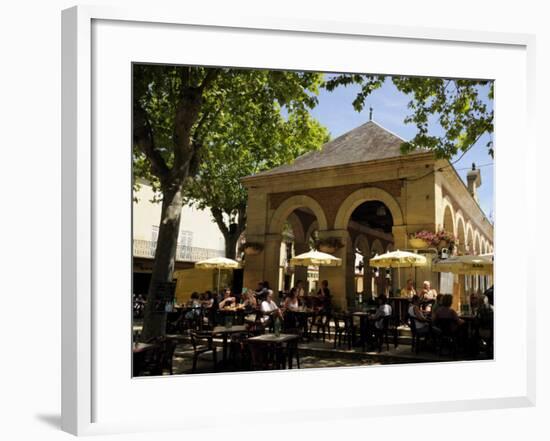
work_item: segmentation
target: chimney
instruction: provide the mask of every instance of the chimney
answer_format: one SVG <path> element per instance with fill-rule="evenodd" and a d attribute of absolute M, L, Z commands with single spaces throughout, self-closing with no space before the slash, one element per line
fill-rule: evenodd
<path fill-rule="evenodd" d="M 479 202 L 477 195 L 477 189 L 481 184 L 481 179 L 480 170 L 476 168 L 475 163 L 472 163 L 472 168 L 467 174 L 467 184 L 469 192 L 476 202 Z"/>

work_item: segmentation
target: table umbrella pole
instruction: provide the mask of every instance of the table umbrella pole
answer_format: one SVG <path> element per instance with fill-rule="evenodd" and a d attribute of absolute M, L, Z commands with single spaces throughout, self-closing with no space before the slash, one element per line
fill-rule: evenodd
<path fill-rule="evenodd" d="M 401 284 L 400 277 L 400 266 L 398 266 L 398 281 L 397 285 L 399 285 L 395 288 L 399 289 Z M 399 294 L 400 296 L 400 293 Z"/>
<path fill-rule="evenodd" d="M 221 270 L 218 266 L 218 272 L 217 289 L 217 293 L 215 294 L 219 295 L 220 289 L 219 291 L 220 281 L 220 276 Z"/>

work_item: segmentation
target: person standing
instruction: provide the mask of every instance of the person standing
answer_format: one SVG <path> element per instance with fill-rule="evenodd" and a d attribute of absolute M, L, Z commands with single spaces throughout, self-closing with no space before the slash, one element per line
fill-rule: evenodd
<path fill-rule="evenodd" d="M 321 286 L 317 293 L 317 295 L 321 303 L 323 312 L 329 317 L 330 317 L 332 310 L 332 299 L 330 290 L 328 286 L 328 281 L 324 279 L 321 283 Z"/>

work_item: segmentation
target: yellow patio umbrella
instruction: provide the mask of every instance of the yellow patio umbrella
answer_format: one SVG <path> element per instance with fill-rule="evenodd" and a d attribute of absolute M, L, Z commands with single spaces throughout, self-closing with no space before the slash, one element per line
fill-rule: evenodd
<path fill-rule="evenodd" d="M 369 260 L 369 265 L 373 267 L 390 268 L 398 268 L 398 279 L 400 282 L 400 268 L 405 268 L 422 267 L 426 265 L 427 261 L 426 257 L 420 254 L 397 250 L 378 255 L 377 255 Z"/>
<path fill-rule="evenodd" d="M 340 266 L 343 260 L 330 254 L 317 251 L 313 250 L 294 257 L 290 259 L 290 264 L 296 266 Z"/>
<path fill-rule="evenodd" d="M 493 260 L 492 255 L 481 255 L 477 256 L 471 255 L 464 255 L 462 256 L 454 256 L 444 259 L 437 259 L 432 262 L 432 271 L 439 272 L 446 272 L 464 275 L 493 275 Z"/>
<path fill-rule="evenodd" d="M 228 258 L 222 257 L 216 257 L 203 260 L 195 263 L 195 267 L 201 269 L 218 269 L 217 291 L 219 294 L 220 277 L 221 269 L 235 269 L 240 267 L 239 262 Z"/>

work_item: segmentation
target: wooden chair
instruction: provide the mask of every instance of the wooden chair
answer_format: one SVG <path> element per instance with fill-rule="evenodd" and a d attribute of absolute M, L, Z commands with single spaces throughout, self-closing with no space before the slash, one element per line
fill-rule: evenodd
<path fill-rule="evenodd" d="M 193 348 L 193 356 L 192 373 L 196 372 L 197 363 L 200 356 L 212 353 L 212 359 L 214 367 L 215 372 L 217 368 L 217 348 L 213 344 L 213 336 L 209 333 L 203 333 L 196 331 L 191 331 L 191 341 Z"/>
<path fill-rule="evenodd" d="M 378 352 L 382 352 L 382 348 L 385 341 L 387 350 L 389 351 L 389 342 L 388 338 L 390 321 L 392 318 L 391 316 L 387 316 L 382 318 L 382 327 L 380 328 L 373 326 L 373 330 L 375 338 L 378 348 Z"/>
<path fill-rule="evenodd" d="M 455 359 L 458 348 L 458 325 L 455 319 L 447 318 L 443 319 L 441 318 L 433 322 L 434 332 L 434 337 L 439 355 L 442 355 L 444 348 L 449 348 L 450 352 Z"/>
<path fill-rule="evenodd" d="M 416 320 L 414 316 L 408 315 L 408 321 L 412 336 L 411 349 L 414 352 L 419 353 L 420 349 L 422 343 L 425 343 L 428 337 L 429 333 L 419 334 L 416 327 Z"/>
<path fill-rule="evenodd" d="M 318 337 L 321 333 L 323 342 L 325 342 L 327 335 L 330 340 L 330 316 L 322 312 L 319 313 L 315 314 L 312 317 L 309 334 L 313 336 L 313 328 L 316 327 L 316 334 Z"/>
<path fill-rule="evenodd" d="M 341 346 L 343 339 L 345 345 L 347 342 L 348 349 L 351 349 L 352 347 L 355 331 L 353 323 L 353 319 L 351 315 L 346 313 L 339 313 L 333 315 L 334 325 L 335 325 L 334 332 L 334 349 L 337 345 Z"/>

